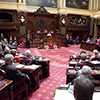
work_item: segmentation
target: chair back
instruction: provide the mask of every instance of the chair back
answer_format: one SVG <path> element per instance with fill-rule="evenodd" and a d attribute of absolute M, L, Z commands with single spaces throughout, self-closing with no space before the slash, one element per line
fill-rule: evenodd
<path fill-rule="evenodd" d="M 20 63 L 26 65 L 31 65 L 32 64 L 32 60 L 28 58 L 24 57 L 20 59 Z"/>
<path fill-rule="evenodd" d="M 78 63 L 77 65 L 81 68 L 85 65 L 86 65 L 92 68 L 93 69 L 94 68 L 94 64 L 90 63 L 92 62 L 86 61 L 84 62 Z"/>
<path fill-rule="evenodd" d="M 5 79 L 3 78 L 7 78 L 6 72 L 4 70 L 0 69 L 0 80 Z"/>
<path fill-rule="evenodd" d="M 0 59 L 3 59 L 4 58 L 4 54 L 1 54 L 0 52 Z"/>
<path fill-rule="evenodd" d="M 93 61 L 96 61 L 94 60 L 100 61 L 100 56 L 96 56 L 90 59 Z"/>

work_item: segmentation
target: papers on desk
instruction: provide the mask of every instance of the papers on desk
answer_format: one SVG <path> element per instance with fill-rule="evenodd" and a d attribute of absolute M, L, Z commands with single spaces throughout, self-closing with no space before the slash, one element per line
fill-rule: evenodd
<path fill-rule="evenodd" d="M 25 65 L 24 69 L 30 69 L 34 70 L 40 67 L 38 66 L 40 65 L 31 64 L 33 65 Z"/>
<path fill-rule="evenodd" d="M 70 61 L 69 64 L 75 64 L 76 66 L 77 62 L 75 61 Z"/>
<path fill-rule="evenodd" d="M 75 100 L 74 95 L 68 92 L 68 90 L 64 90 L 56 89 L 54 98 L 52 99 L 55 100 Z M 93 100 L 100 100 L 100 92 L 94 92 L 93 95 Z"/>
<path fill-rule="evenodd" d="M 49 59 L 43 59 L 43 61 L 49 61 Z"/>
<path fill-rule="evenodd" d="M 24 68 L 25 65 L 19 64 L 15 66 L 18 68 Z"/>
<path fill-rule="evenodd" d="M 92 71 L 96 74 L 100 74 L 100 70 L 94 70 Z"/>
<path fill-rule="evenodd" d="M 2 64 L 6 62 L 4 60 L 0 60 L 0 64 Z"/>
<path fill-rule="evenodd" d="M 93 61 L 90 63 L 95 64 L 100 64 L 100 61 Z"/>
<path fill-rule="evenodd" d="M 75 96 L 67 91 L 69 90 L 62 90 L 56 89 L 54 98 L 52 99 L 55 100 L 75 100 L 74 97 Z"/>
<path fill-rule="evenodd" d="M 100 100 L 100 92 L 94 92 L 93 95 L 93 100 Z"/>

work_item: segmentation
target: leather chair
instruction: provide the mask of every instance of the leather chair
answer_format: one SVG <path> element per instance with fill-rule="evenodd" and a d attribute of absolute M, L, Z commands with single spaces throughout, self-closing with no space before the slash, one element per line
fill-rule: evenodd
<path fill-rule="evenodd" d="M 28 85 L 23 81 L 25 80 L 20 80 L 15 82 L 13 82 L 10 86 L 10 90 L 9 88 L 10 92 L 10 96 L 11 100 L 15 100 L 15 97 L 19 96 L 17 95 L 22 95 L 22 93 L 26 93 L 23 95 L 25 95 L 27 100 L 28 95 Z M 0 69 L 0 75 L 5 77 L 2 78 L 7 78 L 6 73 L 4 70 Z"/>

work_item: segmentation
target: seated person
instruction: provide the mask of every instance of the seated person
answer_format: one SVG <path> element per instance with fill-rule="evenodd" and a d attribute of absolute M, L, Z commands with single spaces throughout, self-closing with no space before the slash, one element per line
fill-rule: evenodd
<path fill-rule="evenodd" d="M 72 39 L 72 36 L 70 36 L 69 39 L 69 43 L 73 45 L 74 43 Z"/>
<path fill-rule="evenodd" d="M 77 36 L 76 40 L 76 44 L 79 44 L 79 37 Z"/>
<path fill-rule="evenodd" d="M 13 41 L 12 36 L 10 36 L 9 41 L 9 42 L 11 45 Z"/>
<path fill-rule="evenodd" d="M 12 44 L 12 46 L 17 46 L 18 42 L 17 43 L 17 39 L 15 35 L 14 40 Z"/>
<path fill-rule="evenodd" d="M 95 44 L 97 43 L 97 39 L 95 38 L 93 41 L 94 45 Z"/>
<path fill-rule="evenodd" d="M 84 76 L 85 75 L 79 75 L 81 76 L 77 77 L 74 83 L 74 96 L 75 100 L 92 100 L 94 90 L 94 86 L 90 79 Z"/>
<path fill-rule="evenodd" d="M 39 64 L 35 59 L 32 55 L 31 57 L 31 51 L 30 50 L 26 50 L 25 52 L 25 56 L 21 58 L 20 59 L 20 63 L 22 59 L 23 61 L 24 59 L 29 60 L 30 60 L 32 65 L 33 64 L 39 65 Z"/>
<path fill-rule="evenodd" d="M 91 76 L 93 72 L 91 68 L 88 66 L 84 65 L 81 70 L 78 71 L 78 76 L 83 75 L 91 80 L 95 86 L 100 86 L 100 81 L 95 79 Z M 72 85 L 73 83 L 76 79 L 75 78 L 72 82 Z"/>
<path fill-rule="evenodd" d="M 2 49 L 2 45 L 0 45 L 0 59 L 4 59 L 4 50 Z"/>
<path fill-rule="evenodd" d="M 69 60 L 70 62 L 73 58 L 73 60 L 78 60 L 79 61 L 81 57 L 79 56 L 83 53 L 87 54 L 86 53 L 85 51 L 81 51 L 80 54 L 78 52 L 77 55 L 74 55 L 70 56 L 70 60 Z"/>
<path fill-rule="evenodd" d="M 9 46 L 9 44 L 6 38 L 4 38 L 4 43 L 8 48 Z"/>
<path fill-rule="evenodd" d="M 80 74 L 84 75 L 90 79 L 91 79 L 91 80 L 95 86 L 100 86 L 100 81 L 95 79 L 91 76 L 93 72 L 91 68 L 88 66 L 83 66 L 82 70 L 81 68 L 79 75 Z"/>
<path fill-rule="evenodd" d="M 4 55 L 9 54 L 10 54 L 10 48 L 6 46 L 4 50 Z"/>
<path fill-rule="evenodd" d="M 86 53 L 85 51 L 81 51 L 79 56 L 83 53 L 87 54 Z"/>
<path fill-rule="evenodd" d="M 48 39 L 49 38 L 52 38 L 52 36 L 50 32 L 47 34 Z"/>
<path fill-rule="evenodd" d="M 5 42 L 4 41 L 0 42 L 2 43 L 2 49 L 4 50 L 6 46 Z"/>
<path fill-rule="evenodd" d="M 4 52 L 2 48 L 2 45 L 0 45 L 0 54 L 3 54 L 4 56 Z"/>
<path fill-rule="evenodd" d="M 17 50 L 16 49 L 12 49 L 11 52 L 12 56 L 13 55 L 15 63 L 16 62 L 20 62 L 20 58 L 18 54 L 17 55 Z"/>
<path fill-rule="evenodd" d="M 89 36 L 86 41 L 86 43 L 89 43 L 91 41 Z"/>
<path fill-rule="evenodd" d="M 77 67 L 78 65 L 81 69 L 84 65 L 87 65 L 91 67 L 92 68 L 94 68 L 94 64 L 92 64 L 89 60 L 88 58 L 87 60 L 87 55 L 84 53 L 83 52 L 80 56 L 81 59 L 80 60 L 77 64 Z"/>
<path fill-rule="evenodd" d="M 19 69 L 12 65 L 13 63 L 13 55 L 11 54 L 6 54 L 4 58 L 5 58 L 5 64 L 0 66 L 0 68 L 6 72 L 7 78 L 14 81 L 14 82 L 19 80 L 24 79 L 27 84 L 30 84 L 31 82 L 31 81 L 27 74 L 22 73 L 20 70 L 17 70 Z"/>
<path fill-rule="evenodd" d="M 80 59 L 79 63 L 83 63 L 86 62 L 87 57 L 86 53 L 81 53 L 80 55 Z"/>
<path fill-rule="evenodd" d="M 93 56 L 91 56 L 90 60 L 100 60 L 100 56 L 98 50 L 93 50 Z"/>

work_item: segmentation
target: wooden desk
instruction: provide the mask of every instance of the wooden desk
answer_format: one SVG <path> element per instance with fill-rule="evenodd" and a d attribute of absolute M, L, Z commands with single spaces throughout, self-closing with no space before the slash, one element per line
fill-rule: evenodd
<path fill-rule="evenodd" d="M 91 43 L 81 42 L 80 48 L 87 50 L 92 51 L 96 49 L 98 50 L 98 45 Z"/>
<path fill-rule="evenodd" d="M 76 72 L 73 68 L 73 70 L 68 70 L 68 72 L 66 72 L 66 84 L 70 82 L 72 82 L 72 80 L 76 78 Z M 95 74 L 94 71 L 92 75 L 95 79 L 100 80 L 100 74 Z"/>
<path fill-rule="evenodd" d="M 92 63 L 94 67 L 100 65 L 100 61 L 90 61 L 91 65 Z M 69 66 L 74 66 L 74 68 L 77 64 L 77 62 L 75 61 L 69 61 Z"/>
<path fill-rule="evenodd" d="M 14 81 L 6 79 L 5 79 L 1 81 L 0 82 L 0 100 L 10 100 L 11 98 L 10 97 L 10 93 L 9 88 L 10 84 Z"/>
<path fill-rule="evenodd" d="M 62 90 L 58 88 L 56 88 L 54 94 L 54 96 L 52 100 L 70 100 L 68 99 L 73 100 L 75 100 L 73 93 L 73 90 L 68 89 L 70 90 Z M 92 100 L 99 100 L 100 98 L 100 92 L 94 92 L 93 95 L 92 99 L 93 98 Z"/>
<path fill-rule="evenodd" d="M 27 74 L 28 76 L 29 74 L 29 78 L 30 77 L 32 82 L 32 86 L 35 90 L 39 88 L 40 87 L 39 76 L 38 74 L 41 69 L 42 68 L 38 65 L 33 64 L 31 65 L 26 65 L 15 63 L 12 65 L 15 66 L 21 70 L 22 72 Z"/>
<path fill-rule="evenodd" d="M 42 68 L 38 65 L 33 64 L 31 65 L 25 65 L 17 63 L 13 63 L 13 66 L 16 66 L 19 70 L 20 68 L 21 72 L 28 74 L 31 79 L 32 83 L 32 86 L 35 90 L 39 88 L 40 87 L 39 76 L 38 74 L 41 69 Z M 1 65 L 5 63 L 5 61 L 0 60 L 0 63 Z M 44 72 L 45 72 L 45 71 L 44 70 Z"/>
<path fill-rule="evenodd" d="M 37 60 L 37 62 L 41 65 L 42 65 L 43 78 L 48 78 L 46 77 L 50 76 L 49 70 L 49 66 L 50 60 L 48 59 L 44 59 L 42 60 Z"/>

